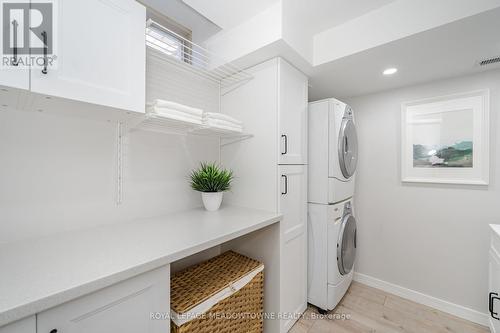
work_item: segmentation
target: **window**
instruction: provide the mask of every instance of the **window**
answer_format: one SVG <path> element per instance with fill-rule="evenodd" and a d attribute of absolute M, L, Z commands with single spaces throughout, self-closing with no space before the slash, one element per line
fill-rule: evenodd
<path fill-rule="evenodd" d="M 184 41 L 180 38 L 166 30 L 164 30 L 158 27 L 153 23 L 148 26 L 146 30 L 146 42 L 149 46 L 180 60 L 185 59 L 185 53 Z"/>
<path fill-rule="evenodd" d="M 191 63 L 191 31 L 169 18 L 155 11 L 148 9 L 148 19 L 146 31 L 146 44 L 155 49 L 181 61 Z"/>

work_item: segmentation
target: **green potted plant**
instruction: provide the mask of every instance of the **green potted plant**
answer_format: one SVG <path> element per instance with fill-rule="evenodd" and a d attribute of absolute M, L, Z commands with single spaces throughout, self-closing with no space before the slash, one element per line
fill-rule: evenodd
<path fill-rule="evenodd" d="M 231 183 L 234 177 L 232 170 L 225 170 L 215 163 L 202 162 L 199 168 L 192 171 L 190 177 L 190 184 L 193 189 L 202 193 L 202 200 L 207 211 L 214 211 L 218 210 L 222 202 L 223 197 L 223 193 L 231 188 Z"/>

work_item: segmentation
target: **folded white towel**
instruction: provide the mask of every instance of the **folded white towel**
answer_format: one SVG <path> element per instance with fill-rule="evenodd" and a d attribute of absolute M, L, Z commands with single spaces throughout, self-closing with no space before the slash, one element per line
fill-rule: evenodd
<path fill-rule="evenodd" d="M 191 114 L 196 116 L 200 116 L 201 117 L 203 113 L 203 110 L 185 105 L 169 101 L 158 99 L 152 103 L 152 106 L 157 107 L 172 109 Z"/>
<path fill-rule="evenodd" d="M 234 118 L 227 115 L 220 113 L 207 112 L 203 113 L 203 118 L 206 119 L 214 119 L 226 121 L 231 123 L 239 125 L 243 125 L 244 124 L 240 121 Z"/>
<path fill-rule="evenodd" d="M 226 126 L 243 128 L 244 127 L 240 124 L 232 123 L 224 120 L 214 119 L 208 119 L 204 118 L 203 121 L 204 123 L 213 125 L 217 125 Z"/>
<path fill-rule="evenodd" d="M 210 121 L 203 121 L 204 125 L 208 126 L 215 129 L 220 129 L 228 131 L 241 133 L 243 131 L 243 127 L 242 126 L 234 125 L 226 125 L 214 122 L 213 120 L 208 120 Z"/>
<path fill-rule="evenodd" d="M 211 129 L 226 133 L 242 133 L 243 131 L 243 129 L 239 128 L 224 126 L 210 126 Z"/>
<path fill-rule="evenodd" d="M 148 113 L 162 118 L 169 119 L 197 124 L 202 124 L 202 118 L 199 116 L 194 116 L 190 114 L 176 110 L 166 109 L 167 108 L 150 107 L 148 109 Z"/>
<path fill-rule="evenodd" d="M 230 122 L 224 120 L 214 119 L 208 119 L 204 118 L 203 121 L 205 124 L 209 124 L 212 126 L 224 126 L 233 127 L 242 128 L 244 127 L 240 124 L 238 124 Z"/>

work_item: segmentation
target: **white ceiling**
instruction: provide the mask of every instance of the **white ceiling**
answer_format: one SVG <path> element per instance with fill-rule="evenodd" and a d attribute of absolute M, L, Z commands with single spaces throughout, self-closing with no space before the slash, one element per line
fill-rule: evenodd
<path fill-rule="evenodd" d="M 279 0 L 181 0 L 185 3 L 223 29 L 228 29 L 237 25 L 245 21 L 270 7 Z"/>
<path fill-rule="evenodd" d="M 485 57 L 491 57 L 500 55 L 500 39 L 495 32 L 500 31 L 500 9 L 495 9 L 452 23 L 433 29 L 347 57 L 314 68 L 310 74 L 310 100 L 317 100 L 322 98 L 333 97 L 343 98 L 368 94 L 376 92 L 449 77 L 458 76 L 491 69 L 500 68 L 500 64 L 482 68 L 477 65 L 477 61 Z M 389 67 L 396 67 L 400 70 L 394 76 L 383 76 L 382 71 Z"/>
<path fill-rule="evenodd" d="M 303 16 L 303 24 L 309 32 L 314 34 L 349 21 L 388 4 L 396 0 L 309 0 L 284 0 L 284 2 L 290 1 L 298 10 Z"/>
<path fill-rule="evenodd" d="M 385 5 L 396 0 L 357 0 L 353 1 L 345 0 L 282 0 L 285 6 L 293 6 L 302 16 L 303 27 L 310 33 L 316 33 L 328 28 L 341 24 Z M 233 27 L 247 20 L 281 0 L 187 0 L 181 0 L 185 3 L 214 23 L 224 29 Z"/>

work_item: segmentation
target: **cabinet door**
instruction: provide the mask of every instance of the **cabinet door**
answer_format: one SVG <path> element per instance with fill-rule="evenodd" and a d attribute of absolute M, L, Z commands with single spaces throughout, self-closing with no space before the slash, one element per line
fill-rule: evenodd
<path fill-rule="evenodd" d="M 3 21 L 4 15 L 0 15 L 0 27 L 2 27 L 2 31 L 11 31 L 8 41 L 3 41 L 2 36 L 0 36 L 2 43 L 1 47 L 3 48 L 3 43 L 8 43 L 12 49 L 15 45 L 20 48 L 24 46 L 26 41 L 23 40 L 24 18 L 24 11 L 20 10 L 14 10 L 9 13 L 9 21 Z M 29 88 L 29 67 L 18 63 L 18 66 L 5 66 L 0 68 L 0 86 L 10 87 L 28 90 Z M 13 55 L 5 54 L 5 56 L 2 51 L 2 57 L 10 57 Z M 22 58 L 26 61 L 25 57 Z M 21 54 L 20 56 L 25 56 Z"/>
<path fill-rule="evenodd" d="M 56 59 L 44 75 L 41 68 L 33 67 L 31 73 L 31 88 L 33 92 L 138 112 L 145 112 L 145 31 L 146 11 L 144 6 L 133 0 L 66 0 L 57 2 L 55 17 L 54 36 L 48 36 L 49 40 L 54 37 L 54 53 Z"/>
<path fill-rule="evenodd" d="M 0 327 L 0 333 L 36 333 L 36 319 L 35 315 L 30 317 L 26 318 L 7 325 L 2 327 Z"/>
<path fill-rule="evenodd" d="M 164 333 L 170 331 L 170 323 L 168 318 L 170 303 L 169 295 L 170 291 L 170 268 L 168 266 L 147 273 L 115 285 L 41 313 L 37 315 L 37 332 L 42 333 L 58 332 L 65 333 L 80 333 L 84 332 L 101 333 L 119 332 L 124 333 Z"/>
<path fill-rule="evenodd" d="M 279 124 L 280 128 L 279 132 L 280 136 L 280 164 L 307 164 L 307 118 L 308 96 L 308 81 L 306 76 L 285 61 L 280 58 L 279 65 Z"/>
<path fill-rule="evenodd" d="M 284 315 L 282 329 L 283 332 L 287 332 L 298 318 L 298 314 L 302 313 L 307 308 L 307 175 L 306 166 L 300 165 L 287 165 L 280 167 L 281 190 L 280 197 L 280 210 L 284 217 L 281 223 L 281 307 L 281 311 Z"/>
<path fill-rule="evenodd" d="M 493 318 L 495 317 L 500 319 L 500 257 L 493 247 L 490 249 L 489 272 L 489 292 L 494 294 L 489 294 L 489 312 L 490 316 L 489 320 L 490 324 L 490 328 L 493 333 L 500 333 L 500 320 Z"/>
<path fill-rule="evenodd" d="M 9 67 L 0 69 L 0 88 L 5 89 L 2 87 L 11 87 L 25 90 L 29 90 L 29 69 L 24 69 L 17 67 Z"/>

